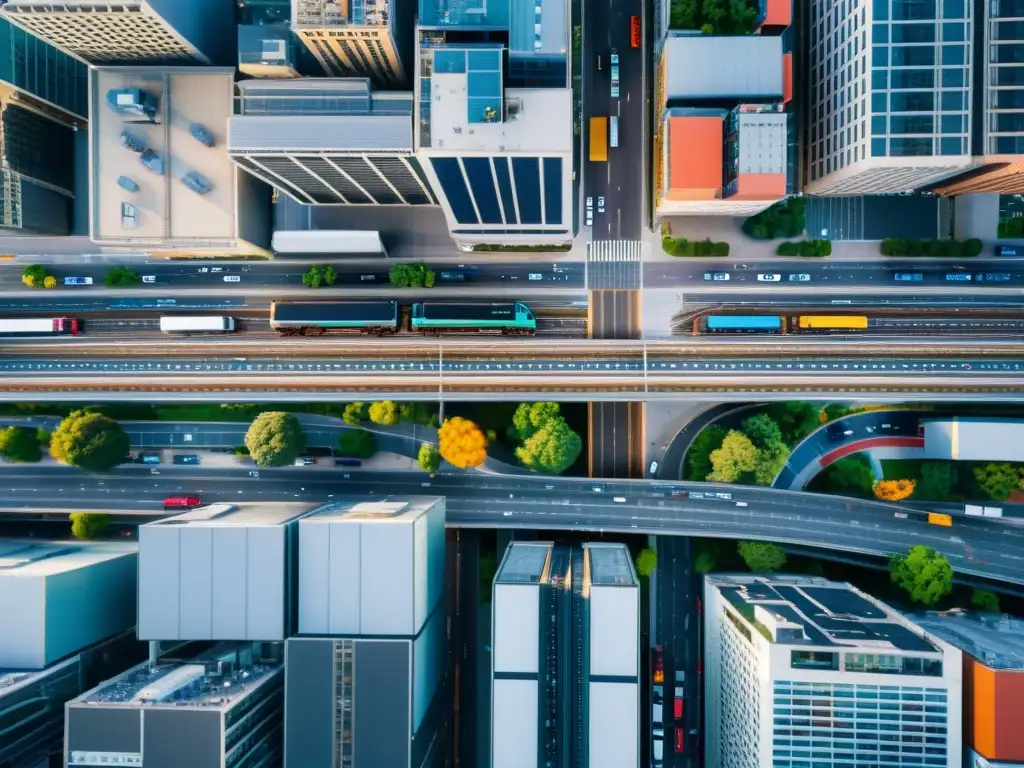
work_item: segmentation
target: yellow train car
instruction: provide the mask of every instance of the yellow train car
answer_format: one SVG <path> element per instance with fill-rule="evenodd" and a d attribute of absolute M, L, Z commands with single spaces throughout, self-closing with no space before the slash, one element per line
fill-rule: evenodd
<path fill-rule="evenodd" d="M 801 330 L 866 330 L 868 326 L 868 316 L 817 316 L 803 315 L 798 317 L 797 327 Z"/>

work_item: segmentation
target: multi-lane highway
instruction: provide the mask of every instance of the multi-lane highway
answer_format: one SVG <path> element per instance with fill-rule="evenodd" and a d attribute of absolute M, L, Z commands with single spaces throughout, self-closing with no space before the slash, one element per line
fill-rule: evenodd
<path fill-rule="evenodd" d="M 322 500 L 352 496 L 435 494 L 447 496 L 448 522 L 453 526 L 602 531 L 755 539 L 822 547 L 882 556 L 904 551 L 914 544 L 928 544 L 946 555 L 957 572 L 1024 584 L 1024 530 L 991 520 L 957 517 L 952 528 L 929 526 L 914 512 L 905 520 L 906 508 L 882 503 L 761 488 L 638 481 L 614 481 L 466 473 L 437 475 L 432 479 L 421 473 L 327 471 L 301 468 L 263 469 L 254 478 L 248 469 L 202 469 L 164 466 L 156 477 L 145 467 L 122 467 L 98 476 L 59 466 L 6 466 L 0 473 L 2 507 L 9 510 L 52 507 L 57 509 L 158 510 L 167 494 L 198 494 L 205 502 L 228 502 L 234 500 Z M 686 498 L 675 497 L 681 490 L 691 494 Z M 711 498 L 713 494 L 729 494 L 729 498 Z"/>

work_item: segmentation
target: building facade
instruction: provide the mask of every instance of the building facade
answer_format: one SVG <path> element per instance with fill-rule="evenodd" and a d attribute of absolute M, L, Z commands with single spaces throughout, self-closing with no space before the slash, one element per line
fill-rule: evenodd
<path fill-rule="evenodd" d="M 85 63 L 99 65 L 131 64 L 140 65 L 177 64 L 206 64 L 231 65 L 235 63 L 234 3 L 230 0 L 123 0 L 116 2 L 101 0 L 65 0 L 61 3 L 38 0 L 8 0 L 0 9 L 0 16 Z"/>
<path fill-rule="evenodd" d="M 705 761 L 720 768 L 792 768 L 809 763 L 836 767 L 845 765 L 961 767 L 961 718 L 962 654 L 957 648 L 934 637 L 879 602 L 850 586 L 814 577 L 716 574 L 705 578 L 704 596 L 705 662 Z"/>

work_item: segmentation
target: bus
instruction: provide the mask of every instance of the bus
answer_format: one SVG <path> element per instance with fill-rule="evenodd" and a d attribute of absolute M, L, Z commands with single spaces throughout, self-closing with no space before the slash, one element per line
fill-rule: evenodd
<path fill-rule="evenodd" d="M 215 332 L 230 332 L 236 329 L 235 318 L 223 316 L 179 316 L 164 316 L 160 318 L 160 330 L 165 333 L 192 333 Z"/>
<path fill-rule="evenodd" d="M 607 124 L 609 120 L 605 117 L 592 117 L 590 120 L 590 151 L 589 158 L 591 162 L 603 162 L 607 161 L 607 139 L 608 129 Z"/>
<path fill-rule="evenodd" d="M 618 148 L 618 120 L 617 116 L 612 116 L 610 119 L 610 147 L 614 148 Z"/>
<path fill-rule="evenodd" d="M 631 16 L 630 27 L 631 48 L 639 48 L 641 44 L 641 25 L 639 16 Z"/>

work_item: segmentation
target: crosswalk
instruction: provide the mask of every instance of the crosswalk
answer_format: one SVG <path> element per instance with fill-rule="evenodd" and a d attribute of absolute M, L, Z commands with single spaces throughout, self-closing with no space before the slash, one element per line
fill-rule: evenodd
<path fill-rule="evenodd" d="M 597 263 L 620 262 L 640 262 L 642 258 L 642 241 L 612 240 L 601 240 L 588 243 L 588 261 Z"/>

